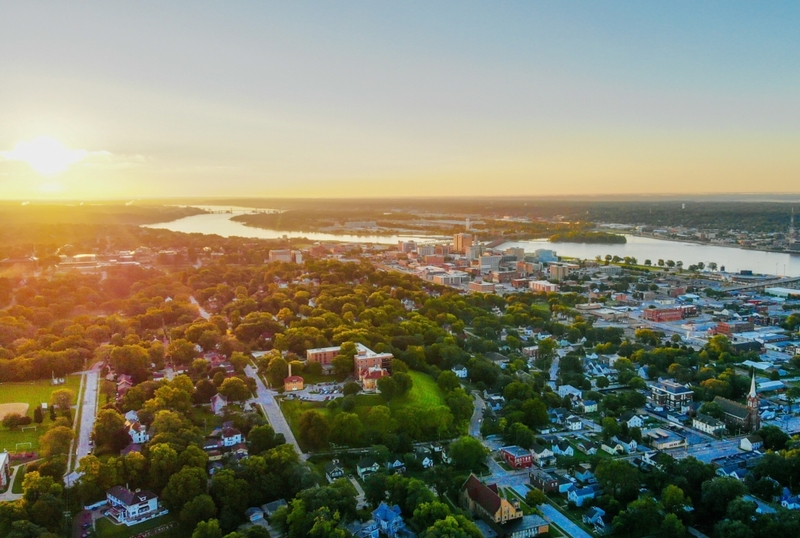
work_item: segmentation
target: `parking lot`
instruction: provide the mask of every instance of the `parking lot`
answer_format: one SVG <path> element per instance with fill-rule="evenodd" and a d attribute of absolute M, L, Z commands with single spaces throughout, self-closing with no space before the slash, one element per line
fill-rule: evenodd
<path fill-rule="evenodd" d="M 286 394 L 287 399 L 298 399 L 304 401 L 328 401 L 337 398 L 342 397 L 342 389 L 345 383 L 332 383 L 324 383 L 306 386 L 303 390 L 293 391 Z"/>

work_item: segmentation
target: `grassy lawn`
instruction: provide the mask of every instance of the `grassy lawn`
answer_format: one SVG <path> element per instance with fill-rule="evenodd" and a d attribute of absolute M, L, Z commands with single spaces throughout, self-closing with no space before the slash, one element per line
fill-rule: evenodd
<path fill-rule="evenodd" d="M 191 419 L 201 430 L 204 435 L 208 435 L 216 428 L 221 426 L 224 418 L 216 415 L 211 412 L 210 407 L 202 407 L 198 406 L 192 408 L 190 413 Z"/>
<path fill-rule="evenodd" d="M 168 514 L 130 527 L 123 525 L 115 525 L 107 518 L 103 518 L 96 521 L 97 538 L 129 538 L 141 533 L 176 521 L 176 517 L 172 514 Z M 179 528 L 175 527 L 166 532 L 160 533 L 157 536 L 164 538 L 179 538 L 182 534 Z"/>
<path fill-rule="evenodd" d="M 21 465 L 17 471 L 12 486 L 12 493 L 19 494 L 23 494 L 23 484 L 24 478 L 26 471 L 26 465 Z"/>
<path fill-rule="evenodd" d="M 413 381 L 413 385 L 409 393 L 388 403 L 389 408 L 394 412 L 400 409 L 412 407 L 419 409 L 429 409 L 433 407 L 446 405 L 442 391 L 431 377 L 426 374 L 419 372 L 410 371 L 409 374 Z M 320 412 L 323 416 L 328 417 L 330 413 L 326 406 L 328 402 L 312 402 L 296 400 L 288 400 L 284 399 L 281 403 L 281 409 L 295 435 L 299 438 L 299 419 L 306 410 L 315 409 Z M 381 396 L 377 394 L 360 394 L 355 397 L 356 405 L 353 412 L 357 414 L 362 421 L 366 418 L 370 410 L 377 405 L 387 405 Z"/>
<path fill-rule="evenodd" d="M 28 403 L 27 416 L 33 417 L 34 410 L 39 404 L 44 402 L 49 403 L 51 392 L 64 388 L 72 390 L 76 396 L 75 405 L 80 385 L 80 376 L 68 376 L 64 385 L 52 386 L 48 380 L 39 380 L 34 382 L 12 383 L 0 383 L 0 403 Z M 31 443 L 31 450 L 36 450 L 38 446 L 38 439 L 50 425 L 49 413 L 45 412 L 45 421 L 34 430 L 29 428 L 24 431 L 19 429 L 13 430 L 0 429 L 0 451 L 5 450 L 15 452 L 18 443 Z M 27 451 L 28 447 L 20 448 Z"/>

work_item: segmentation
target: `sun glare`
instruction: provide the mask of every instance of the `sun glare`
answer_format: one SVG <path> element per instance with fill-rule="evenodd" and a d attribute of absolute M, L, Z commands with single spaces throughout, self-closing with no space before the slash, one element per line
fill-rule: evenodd
<path fill-rule="evenodd" d="M 67 148 L 57 140 L 49 137 L 39 137 L 29 141 L 21 141 L 17 143 L 13 150 L 1 153 L 8 160 L 13 160 L 25 162 L 37 172 L 43 175 L 54 175 L 66 171 L 70 166 L 83 160 L 89 153 L 85 150 L 73 150 Z"/>

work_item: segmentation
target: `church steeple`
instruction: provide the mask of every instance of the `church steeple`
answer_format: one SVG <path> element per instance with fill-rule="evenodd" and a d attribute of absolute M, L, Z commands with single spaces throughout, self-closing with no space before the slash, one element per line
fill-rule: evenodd
<path fill-rule="evenodd" d="M 747 406 L 749 413 L 749 425 L 751 432 L 760 429 L 759 400 L 756 389 L 756 385 L 755 370 L 754 370 L 752 375 L 750 391 L 747 396 Z"/>

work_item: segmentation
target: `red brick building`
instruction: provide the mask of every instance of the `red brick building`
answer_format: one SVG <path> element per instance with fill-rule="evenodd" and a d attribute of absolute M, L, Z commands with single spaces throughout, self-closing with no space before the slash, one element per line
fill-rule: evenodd
<path fill-rule="evenodd" d="M 683 309 L 679 307 L 677 308 L 654 309 L 650 308 L 643 310 L 643 318 L 650 321 L 659 322 L 677 321 L 683 319 Z"/>
<path fill-rule="evenodd" d="M 532 456 L 530 451 L 517 446 L 509 446 L 500 448 L 500 454 L 511 467 L 516 469 L 523 468 L 527 468 L 532 466 Z"/>

